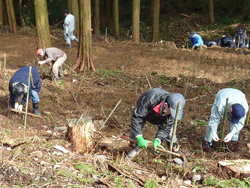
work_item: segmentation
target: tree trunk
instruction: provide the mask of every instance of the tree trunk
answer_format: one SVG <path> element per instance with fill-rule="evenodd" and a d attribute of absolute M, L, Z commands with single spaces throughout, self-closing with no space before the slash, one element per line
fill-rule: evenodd
<path fill-rule="evenodd" d="M 22 0 L 19 0 L 20 16 L 20 26 L 23 27 L 23 23 L 22 10 Z"/>
<path fill-rule="evenodd" d="M 94 2 L 95 6 L 94 11 L 95 9 L 95 33 L 96 37 L 99 37 L 100 35 L 100 4 L 99 0 L 95 0 Z"/>
<path fill-rule="evenodd" d="M 112 16 L 113 20 L 113 30 L 114 34 L 113 32 L 115 38 L 118 39 L 119 39 L 119 0 L 113 0 L 113 18 Z"/>
<path fill-rule="evenodd" d="M 47 1 L 45 0 L 34 0 L 35 15 L 36 19 L 37 35 L 37 40 L 38 48 L 46 48 L 51 46 L 50 36 L 49 25 L 47 7 Z"/>
<path fill-rule="evenodd" d="M 132 11 L 132 38 L 133 42 L 140 42 L 140 22 L 139 24 L 140 18 L 140 0 L 133 0 Z"/>
<path fill-rule="evenodd" d="M 3 26 L 4 24 L 4 23 L 3 20 L 4 22 L 3 16 L 4 18 L 3 12 L 4 8 L 3 10 L 3 0 L 0 0 L 0 26 Z"/>
<path fill-rule="evenodd" d="M 159 22 L 160 6 L 160 0 L 153 0 L 153 33 L 152 42 L 159 42 Z"/>
<path fill-rule="evenodd" d="M 91 70 L 95 71 L 95 68 L 92 61 L 92 53 L 91 55 L 92 46 L 91 39 L 92 41 L 91 30 L 91 1 L 89 0 L 79 0 L 79 11 L 80 15 L 79 26 L 79 36 L 78 55 L 78 59 L 77 59 L 75 64 L 72 67 L 73 70 L 76 70 L 79 66 L 79 70 L 82 71 L 83 71 L 85 67 L 85 63 L 87 63 L 88 69 L 93 69 Z"/>
<path fill-rule="evenodd" d="M 73 16 L 74 14 L 75 20 L 75 27 L 74 34 L 78 39 L 79 33 L 79 13 L 78 4 L 78 0 L 72 0 L 71 3 L 71 11 Z"/>
<path fill-rule="evenodd" d="M 17 27 L 15 15 L 14 11 L 13 0 L 6 0 L 5 3 L 6 1 L 6 6 L 8 18 L 10 31 L 11 33 L 16 34 L 18 30 L 17 31 Z"/>
<path fill-rule="evenodd" d="M 214 24 L 215 23 L 214 14 L 214 5 L 213 0 L 209 0 L 209 10 L 210 20 L 210 24 Z"/>
<path fill-rule="evenodd" d="M 113 28 L 112 17 L 112 0 L 106 0 L 108 1 L 104 1 L 106 2 L 107 16 L 108 20 L 108 24 L 109 28 Z"/>
<path fill-rule="evenodd" d="M 72 10 L 72 0 L 68 0 L 67 3 L 67 7 L 69 8 L 67 8 L 71 14 Z"/>

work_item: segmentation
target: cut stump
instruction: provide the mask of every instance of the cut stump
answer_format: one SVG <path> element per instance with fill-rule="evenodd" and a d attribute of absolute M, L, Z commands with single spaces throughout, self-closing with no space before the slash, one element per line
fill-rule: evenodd
<path fill-rule="evenodd" d="M 232 178 L 233 177 L 240 179 L 241 179 L 245 178 L 250 177 L 250 160 L 244 159 L 239 159 L 237 160 L 229 160 L 219 161 L 218 164 L 220 168 L 221 166 L 222 171 L 228 175 L 228 176 Z"/>
<path fill-rule="evenodd" d="M 93 138 L 94 126 L 92 122 L 92 119 L 88 116 L 82 117 L 82 116 L 78 119 L 70 119 L 68 120 L 68 124 L 67 137 L 72 144 L 75 151 L 75 152 L 80 153 L 88 153 L 91 149 L 93 145 Z"/>

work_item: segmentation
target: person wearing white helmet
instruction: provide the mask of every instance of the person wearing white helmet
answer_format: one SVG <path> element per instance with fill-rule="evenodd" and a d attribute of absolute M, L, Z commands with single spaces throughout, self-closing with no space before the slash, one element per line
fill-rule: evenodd
<path fill-rule="evenodd" d="M 63 28 L 64 26 L 64 39 L 65 37 L 66 43 L 69 45 L 65 48 L 71 48 L 71 40 L 73 40 L 77 42 L 78 44 L 79 42 L 79 40 L 74 36 L 75 22 L 75 18 L 72 14 L 71 15 L 67 9 L 65 10 L 64 11 L 65 18 Z"/>
<path fill-rule="evenodd" d="M 41 48 L 36 51 L 36 54 L 39 56 L 46 57 L 46 60 L 42 61 L 39 61 L 38 64 L 43 65 L 41 64 L 49 63 L 51 61 L 53 62 L 52 71 L 54 75 L 54 76 L 53 80 L 55 81 L 61 77 L 66 77 L 63 75 L 63 71 L 62 66 L 65 61 L 67 58 L 67 56 L 65 52 L 59 49 L 54 47 L 49 47 L 51 48 L 41 49 Z"/>

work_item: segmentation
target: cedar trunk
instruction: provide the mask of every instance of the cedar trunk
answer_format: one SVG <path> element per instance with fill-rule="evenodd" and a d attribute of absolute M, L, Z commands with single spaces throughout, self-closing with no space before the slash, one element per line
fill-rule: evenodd
<path fill-rule="evenodd" d="M 113 27 L 114 37 L 118 39 L 119 39 L 119 0 L 113 0 L 113 16 L 112 14 L 113 22 Z"/>
<path fill-rule="evenodd" d="M 209 10 L 210 20 L 210 24 L 214 24 L 215 23 L 214 14 L 214 5 L 213 0 L 209 0 Z"/>
<path fill-rule="evenodd" d="M 132 11 L 132 38 L 133 36 L 132 40 L 135 42 L 140 42 L 140 22 L 139 24 L 140 18 L 140 0 L 133 0 Z"/>
<path fill-rule="evenodd" d="M 71 0 L 71 12 L 73 16 L 74 14 L 75 20 L 75 27 L 74 34 L 78 39 L 79 33 L 79 13 L 78 4 L 78 0 Z"/>
<path fill-rule="evenodd" d="M 22 10 L 22 0 L 19 0 L 19 4 L 20 14 L 20 23 L 21 27 L 23 27 L 23 23 Z"/>
<path fill-rule="evenodd" d="M 0 0 L 0 26 L 4 25 L 3 20 L 4 20 L 3 17 L 3 9 L 4 11 L 3 6 L 3 0 Z"/>
<path fill-rule="evenodd" d="M 50 36 L 49 25 L 47 7 L 47 1 L 45 0 L 34 0 L 34 4 L 36 20 L 37 34 L 37 38 L 38 48 L 46 48 L 51 46 Z"/>
<path fill-rule="evenodd" d="M 95 7 L 94 11 L 95 9 L 95 33 L 96 37 L 99 37 L 100 35 L 100 12 L 99 8 L 100 4 L 99 0 L 96 0 L 94 1 Z"/>
<path fill-rule="evenodd" d="M 17 32 L 17 27 L 15 15 L 14 11 L 13 0 L 8 0 L 4 1 L 6 2 L 6 8 L 8 17 L 10 32 L 14 34 L 18 33 Z"/>
<path fill-rule="evenodd" d="M 160 0 L 153 0 L 153 21 L 152 19 L 153 23 L 153 33 L 152 42 L 159 42 L 159 22 L 160 6 Z"/>
<path fill-rule="evenodd" d="M 78 55 L 78 59 L 77 59 L 75 64 L 72 67 L 73 70 L 76 70 L 79 66 L 80 71 L 83 71 L 85 67 L 85 63 L 87 63 L 88 70 L 89 69 L 93 69 L 91 70 L 95 71 L 95 68 L 92 61 L 92 56 L 91 52 L 92 44 L 91 39 L 92 41 L 91 28 L 91 1 L 89 0 L 79 0 L 79 11 L 80 15 L 79 26 L 79 36 Z"/>

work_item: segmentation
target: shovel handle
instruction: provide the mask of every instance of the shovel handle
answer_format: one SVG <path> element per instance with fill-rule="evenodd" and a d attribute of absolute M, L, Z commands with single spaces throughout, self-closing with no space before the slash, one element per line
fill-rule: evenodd
<path fill-rule="evenodd" d="M 174 155 L 178 157 L 181 157 L 181 154 L 180 154 L 170 151 L 158 148 L 157 149 L 158 151 L 163 152 L 165 153 Z M 137 143 L 137 141 L 132 139 L 125 136 L 121 136 L 121 138 L 129 141 L 135 143 Z M 149 142 L 151 141 L 146 141 Z"/>

